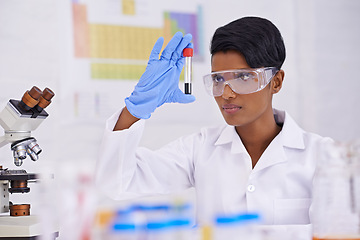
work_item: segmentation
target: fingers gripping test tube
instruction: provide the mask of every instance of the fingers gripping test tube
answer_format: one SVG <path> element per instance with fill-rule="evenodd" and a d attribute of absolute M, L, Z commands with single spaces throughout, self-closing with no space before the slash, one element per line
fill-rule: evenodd
<path fill-rule="evenodd" d="M 185 48 L 183 51 L 183 55 L 185 58 L 185 62 L 184 79 L 185 77 L 184 84 L 184 90 L 185 94 L 191 94 L 192 92 L 192 85 L 191 87 L 192 81 L 192 65 L 193 49 L 191 48 Z"/>

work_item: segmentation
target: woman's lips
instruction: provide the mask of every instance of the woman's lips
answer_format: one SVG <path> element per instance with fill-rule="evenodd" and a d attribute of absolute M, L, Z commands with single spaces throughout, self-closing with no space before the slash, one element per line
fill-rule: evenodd
<path fill-rule="evenodd" d="M 237 105 L 231 104 L 226 104 L 222 106 L 223 109 L 226 113 L 231 114 L 232 114 L 236 112 L 242 108 L 242 107 Z"/>

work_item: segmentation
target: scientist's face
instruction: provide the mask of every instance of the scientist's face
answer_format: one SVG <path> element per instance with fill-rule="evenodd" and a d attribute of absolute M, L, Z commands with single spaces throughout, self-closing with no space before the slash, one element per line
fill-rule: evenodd
<path fill-rule="evenodd" d="M 270 111 L 272 112 L 272 94 L 271 87 L 268 86 L 257 92 L 249 94 L 238 94 L 232 91 L 232 90 L 227 84 L 222 95 L 215 98 L 221 112 L 227 124 L 234 126 L 244 126 L 257 123 L 262 124 L 261 119 L 265 112 Z M 211 64 L 212 66 L 212 72 L 248 68 L 250 68 L 242 54 L 234 50 L 230 50 L 225 52 L 218 52 L 213 55 Z M 271 81 L 268 85 L 272 85 Z"/>

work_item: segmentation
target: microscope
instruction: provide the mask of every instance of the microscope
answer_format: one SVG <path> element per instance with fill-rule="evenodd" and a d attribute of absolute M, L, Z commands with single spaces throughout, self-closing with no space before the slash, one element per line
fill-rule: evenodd
<path fill-rule="evenodd" d="M 38 127 L 49 115 L 44 109 L 50 104 L 54 95 L 53 91 L 47 88 L 42 91 L 34 85 L 30 90 L 25 92 L 21 100 L 16 100 L 10 99 L 5 108 L 0 113 L 0 124 L 4 130 L 4 135 L 0 137 L 0 148 L 9 143 L 14 157 L 14 163 L 17 167 L 21 166 L 27 157 L 34 161 L 38 160 L 38 156 L 42 151 L 35 138 L 31 136 L 31 132 L 37 129 Z M 0 239 L 6 239 L 14 237 L 24 239 L 34 239 L 39 233 L 35 230 L 38 221 L 30 215 L 30 204 L 13 204 L 9 199 L 9 193 L 13 194 L 18 193 L 27 193 L 31 191 L 28 185 L 28 181 L 34 181 L 38 178 L 36 174 L 26 172 L 26 170 L 11 170 L 0 165 Z M 10 216 L 4 214 L 10 212 Z"/>

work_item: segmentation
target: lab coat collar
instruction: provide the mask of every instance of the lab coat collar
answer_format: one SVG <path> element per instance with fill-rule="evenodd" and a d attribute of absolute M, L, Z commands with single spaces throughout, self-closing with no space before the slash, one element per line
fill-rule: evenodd
<path fill-rule="evenodd" d="M 252 173 L 253 174 L 273 165 L 288 161 L 289 160 L 286 155 L 285 148 L 300 149 L 305 149 L 304 138 L 304 132 L 286 112 L 273 109 L 274 115 L 275 120 L 278 124 L 283 125 L 281 131 L 273 140 L 264 152 L 255 166 Z"/>
<path fill-rule="evenodd" d="M 243 144 L 242 143 L 240 138 L 236 131 L 235 127 L 233 126 L 227 125 L 223 130 L 215 143 L 215 145 L 222 145 L 232 143 L 231 148 L 231 153 L 235 154 L 236 153 L 247 153 L 247 151 Z"/>
<path fill-rule="evenodd" d="M 285 147 L 292 148 L 300 149 L 304 149 L 305 147 L 303 136 L 304 131 L 300 128 L 287 112 L 278 110 L 277 109 L 273 109 L 275 119 L 278 124 L 282 124 L 283 126 L 281 131 L 277 137 L 280 142 L 278 143 Z M 241 140 L 236 131 L 234 126 L 227 125 L 222 131 L 219 137 L 215 143 L 215 145 L 221 145 L 229 143 L 232 143 L 231 149 L 231 153 L 238 153 L 247 152 L 244 146 L 241 141 Z"/>
<path fill-rule="evenodd" d="M 299 149 L 303 149 L 305 148 L 304 139 L 304 130 L 300 128 L 297 124 L 287 112 L 278 110 L 277 109 L 273 109 L 275 121 L 279 124 L 283 124 L 283 126 L 281 132 L 280 132 L 282 140 L 282 143 L 284 147 Z"/>

